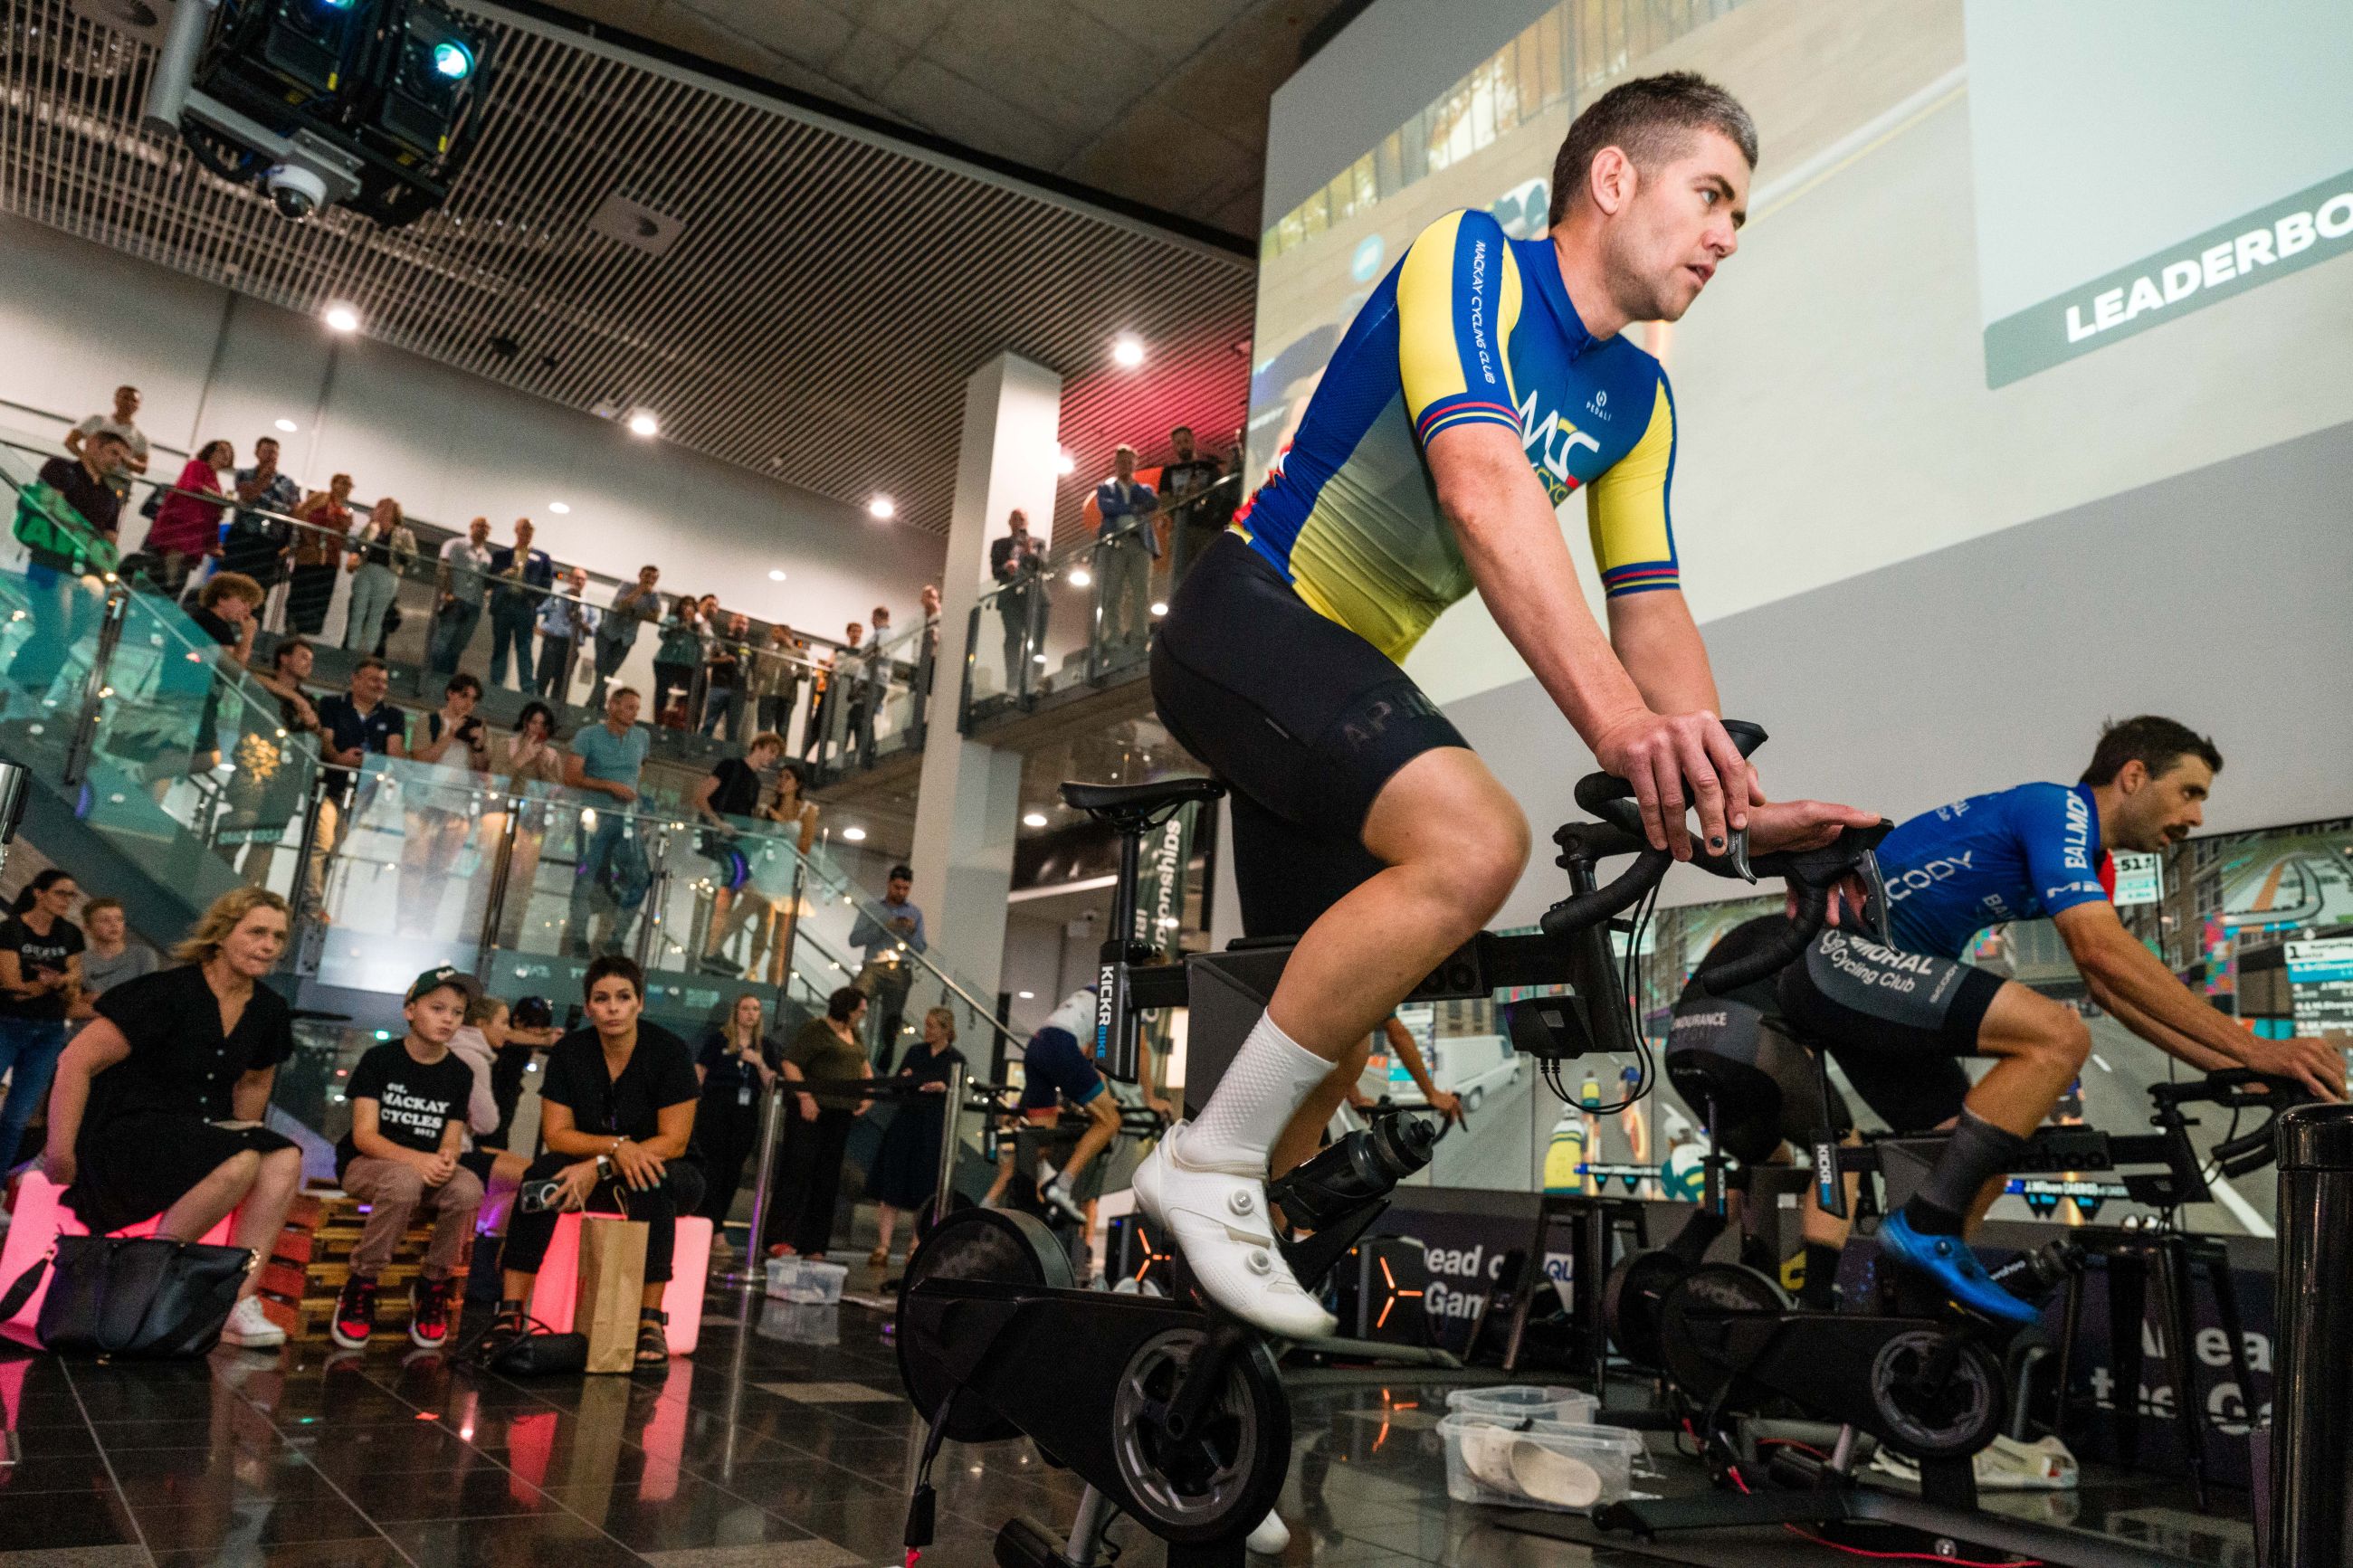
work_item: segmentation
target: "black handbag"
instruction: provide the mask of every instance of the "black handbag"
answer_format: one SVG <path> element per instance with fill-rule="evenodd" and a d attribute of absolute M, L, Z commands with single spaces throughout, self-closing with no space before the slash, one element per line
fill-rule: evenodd
<path fill-rule="evenodd" d="M 520 1377 L 584 1373 L 588 1352 L 587 1335 L 578 1332 L 556 1332 L 535 1318 L 525 1319 L 527 1331 L 490 1354 L 477 1353 L 481 1365 L 487 1370 L 506 1375 Z"/>
<path fill-rule="evenodd" d="M 36 1331 L 44 1348 L 56 1354 L 134 1360 L 187 1359 L 203 1356 L 216 1346 L 256 1257 L 249 1249 L 176 1241 L 164 1237 L 59 1237 L 51 1253 L 19 1277 L 0 1300 L 0 1321 L 15 1316 L 47 1270 L 55 1277 L 38 1315 Z"/>

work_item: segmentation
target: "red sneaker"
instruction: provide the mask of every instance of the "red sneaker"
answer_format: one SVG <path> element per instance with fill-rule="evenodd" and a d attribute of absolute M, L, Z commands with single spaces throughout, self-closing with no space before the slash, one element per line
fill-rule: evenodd
<path fill-rule="evenodd" d="M 377 1288 L 374 1280 L 349 1277 L 340 1294 L 331 1326 L 331 1336 L 335 1345 L 347 1350 L 363 1350 L 368 1345 L 375 1325 L 375 1300 Z"/>
<path fill-rule="evenodd" d="M 411 1286 L 411 1315 L 408 1333 L 413 1344 L 421 1349 L 440 1349 L 447 1342 L 448 1328 L 448 1306 L 451 1285 L 450 1280 L 428 1281 L 421 1276 Z"/>

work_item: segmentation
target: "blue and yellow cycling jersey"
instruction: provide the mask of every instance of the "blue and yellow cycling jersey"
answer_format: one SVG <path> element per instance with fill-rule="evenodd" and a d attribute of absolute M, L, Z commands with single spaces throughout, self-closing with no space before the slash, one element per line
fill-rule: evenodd
<path fill-rule="evenodd" d="M 2115 876 L 2104 846 L 2091 786 L 2036 783 L 1966 799 L 1909 819 L 1890 834 L 1876 851 L 1889 896 L 1891 933 L 1896 946 L 1908 952 L 1957 960 L 1978 931 L 1995 923 L 2047 918 L 2081 904 L 2109 900 Z"/>
<path fill-rule="evenodd" d="M 1513 242 L 1488 214 L 1458 210 L 1426 227 L 1373 293 L 1337 345 L 1292 442 L 1234 525 L 1314 609 L 1401 661 L 1440 613 L 1472 590 L 1471 574 L 1440 504 L 1422 448 L 1439 432 L 1466 424 L 1491 423 L 1515 431 L 1556 508 L 1583 487 L 1594 553 L 1611 597 L 1679 585 L 1668 499 L 1676 444 L 1672 399 L 1659 362 L 1620 336 L 1600 341 L 1587 331 L 1568 298 L 1549 237 Z"/>

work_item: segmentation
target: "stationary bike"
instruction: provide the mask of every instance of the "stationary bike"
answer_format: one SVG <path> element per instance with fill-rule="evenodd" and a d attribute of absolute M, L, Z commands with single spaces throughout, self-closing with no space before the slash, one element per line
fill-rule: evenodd
<path fill-rule="evenodd" d="M 1742 1207 L 1744 1242 L 1787 1186 L 1788 1171 L 1767 1164 L 1785 1141 L 1812 1151 L 1811 1169 L 1797 1176 L 1828 1212 L 1844 1214 L 1847 1178 L 1884 1183 L 1879 1212 L 1897 1208 L 1943 1151 L 1940 1134 L 1839 1143 L 1840 1108 L 1820 1056 L 1729 998 L 1719 1009 L 1683 1008 L 1666 1055 L 1669 1076 L 1710 1130 L 1704 1203 L 1671 1243 L 1622 1261 L 1607 1282 L 1604 1320 L 1622 1355 L 1657 1370 L 1705 1447 L 1721 1490 L 1706 1497 L 1631 1500 L 1603 1510 L 1598 1522 L 1646 1536 L 1675 1530 L 1870 1521 L 1924 1532 L 1934 1543 L 1965 1541 L 2054 1562 L 2145 1568 L 2162 1560 L 2135 1547 L 1977 1512 L 1973 1458 L 2005 1428 L 2013 1383 L 2002 1359 L 2015 1331 L 1965 1312 L 1894 1270 L 1881 1271 L 1872 1310 L 1829 1312 L 1796 1308 L 1757 1257 L 1709 1264 L 1703 1257 L 1727 1227 L 1727 1169 L 1737 1160 L 1754 1183 Z M 2153 1165 L 2122 1177 L 2126 1194 L 2166 1209 L 2205 1199 L 2211 1190 L 2189 1140 L 2184 1107 L 2202 1103 L 2263 1112 L 2263 1124 L 2215 1148 L 2218 1167 L 2240 1174 L 2268 1158 L 2269 1116 L 2303 1098 L 2294 1084 L 2238 1070 L 2151 1088 L 2154 1134 L 2114 1135 L 2084 1126 L 2042 1129 L 2011 1165 L 2012 1173 L 2086 1175 Z M 1747 1415 L 1791 1409 L 1840 1428 L 1827 1456 L 1779 1444 L 1761 1465 L 1742 1436 Z M 2067 1281 L 2081 1264 L 2077 1247 L 2064 1237 L 2004 1266 L 2010 1288 L 2031 1298 Z M 1919 1498 L 1852 1484 L 1862 1434 L 1919 1463 Z M 1704 968 L 1694 987 L 1720 997 L 1735 987 Z"/>
<path fill-rule="evenodd" d="M 902 1379 L 931 1428 L 908 1519 L 911 1548 L 930 1538 L 929 1463 L 944 1436 L 976 1443 L 1028 1435 L 1050 1460 L 1076 1471 L 1089 1487 L 1063 1542 L 1018 1518 L 999 1531 L 996 1555 L 1004 1568 L 1092 1568 L 1108 1520 L 1127 1512 L 1167 1542 L 1172 1568 L 1238 1568 L 1245 1537 L 1271 1508 L 1290 1459 L 1290 1416 L 1267 1336 L 1196 1300 L 1181 1273 L 1170 1300 L 1073 1290 L 1060 1252 L 1032 1219 L 976 1209 L 943 1222 L 909 1262 L 897 1336 Z M 1423 981 L 1416 999 L 1487 998 L 1504 987 L 1553 987 L 1512 1026 L 1515 1044 L 1555 1064 L 1592 1047 L 1587 1015 L 1623 1014 L 1605 921 L 1651 893 L 1673 861 L 1644 841 L 1628 785 L 1594 774 L 1577 786 L 1579 804 L 1610 821 L 1570 823 L 1554 837 L 1573 890 L 1528 934 L 1479 933 Z M 1133 1079 L 1138 1068 L 1134 1020 L 1139 1011 L 1180 1005 L 1189 1008 L 1187 1100 L 1197 1114 L 1271 996 L 1294 939 L 1247 942 L 1176 964 L 1158 964 L 1131 941 L 1142 835 L 1187 804 L 1214 801 L 1220 787 L 1194 778 L 1124 787 L 1065 784 L 1065 801 L 1112 825 L 1122 837 L 1121 871 L 1100 975 L 1096 1063 L 1113 1078 Z M 1396 1182 L 1427 1163 L 1437 1133 L 1423 1119 L 1392 1113 L 1339 1141 L 1269 1188 L 1292 1222 L 1314 1232 L 1282 1247 L 1297 1278 L 1313 1290 L 1381 1212 Z M 1815 905 L 1871 842 L 1852 841 L 1810 858 L 1765 857 L 1755 869 L 1807 878 Z M 1604 886 L 1595 873 L 1600 860 L 1631 855 L 1635 864 Z M 1709 868 L 1747 875 L 1739 842 Z M 1728 725 L 1747 751 L 1765 738 L 1755 727 Z"/>

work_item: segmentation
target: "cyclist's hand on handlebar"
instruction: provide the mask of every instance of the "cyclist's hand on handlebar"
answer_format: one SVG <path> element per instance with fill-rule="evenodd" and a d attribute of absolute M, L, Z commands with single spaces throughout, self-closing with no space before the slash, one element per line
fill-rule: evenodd
<path fill-rule="evenodd" d="M 1748 815 L 1749 852 L 1752 857 L 1778 851 L 1808 850 L 1829 845 L 1845 827 L 1863 828 L 1876 826 L 1883 819 L 1875 813 L 1828 802 L 1799 800 L 1757 805 Z"/>
<path fill-rule="evenodd" d="M 1460 1095 L 1440 1090 L 1427 1097 L 1429 1109 L 1437 1115 L 1441 1125 L 1464 1122 L 1465 1115 Z"/>
<path fill-rule="evenodd" d="M 2241 1054 L 2244 1065 L 2266 1075 L 2289 1079 L 2300 1083 L 2324 1100 L 2341 1101 L 2347 1099 L 2344 1056 L 2338 1047 L 2323 1038 L 2263 1039 L 2250 1037 L 2242 1045 Z"/>
<path fill-rule="evenodd" d="M 1647 839 L 1654 848 L 1668 849 L 1678 860 L 1688 860 L 1694 852 L 1684 814 L 1689 806 L 1697 808 L 1702 836 L 1712 852 L 1725 848 L 1728 832 L 1748 826 L 1749 810 L 1757 795 L 1755 774 L 1715 714 L 1703 710 L 1665 716 L 1641 710 L 1606 727 L 1594 742 L 1594 752 L 1605 770 L 1633 787 Z"/>

